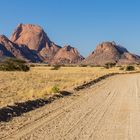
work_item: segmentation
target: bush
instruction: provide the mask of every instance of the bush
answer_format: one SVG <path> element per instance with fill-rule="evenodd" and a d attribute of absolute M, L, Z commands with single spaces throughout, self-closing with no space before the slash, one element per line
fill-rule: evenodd
<path fill-rule="evenodd" d="M 3 60 L 0 62 L 0 70 L 3 71 L 29 71 L 30 69 L 28 65 L 27 66 L 25 61 L 13 58 L 7 58 Z"/>
<path fill-rule="evenodd" d="M 81 67 L 87 67 L 89 65 L 83 64 L 78 65 Z"/>
<path fill-rule="evenodd" d="M 120 67 L 119 70 L 124 70 L 125 68 L 124 67 Z"/>
<path fill-rule="evenodd" d="M 36 67 L 36 65 L 34 64 L 30 64 L 30 67 Z"/>
<path fill-rule="evenodd" d="M 53 70 L 58 70 L 62 67 L 59 65 L 55 65 L 50 69 Z"/>
<path fill-rule="evenodd" d="M 52 87 L 51 92 L 54 93 L 59 93 L 60 91 L 59 87 L 56 85 Z"/>
<path fill-rule="evenodd" d="M 114 67 L 116 64 L 117 63 L 113 63 L 109 62 L 105 64 L 105 68 L 109 69 L 110 68 Z"/>
<path fill-rule="evenodd" d="M 131 66 L 127 66 L 125 70 L 128 71 L 134 71 L 135 69 L 135 67 L 130 65 Z"/>

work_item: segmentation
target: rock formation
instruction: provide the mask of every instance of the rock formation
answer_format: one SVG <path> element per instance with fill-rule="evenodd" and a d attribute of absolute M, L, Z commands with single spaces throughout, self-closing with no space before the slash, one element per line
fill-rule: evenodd
<path fill-rule="evenodd" d="M 16 58 L 25 60 L 29 62 L 39 62 L 42 60 L 37 56 L 39 55 L 37 55 L 25 46 L 23 45 L 18 45 L 9 40 L 6 36 L 2 35 L 0 35 L 0 57 L 4 56 L 7 57 L 16 57 Z"/>
<path fill-rule="evenodd" d="M 77 51 L 78 50 L 74 48 L 69 45 L 67 46 L 65 46 L 58 51 L 54 57 L 54 60 L 53 58 L 52 63 L 57 64 L 73 64 L 81 62 L 84 58 L 84 57 L 80 55 L 81 54 Z"/>
<path fill-rule="evenodd" d="M 140 63 L 140 57 L 136 55 L 130 53 L 123 47 L 119 45 L 115 45 L 117 44 L 113 42 L 104 42 L 100 44 L 99 44 L 95 50 L 96 51 L 94 51 L 82 62 L 85 64 L 95 65 L 98 66 L 98 65 L 101 66 L 105 65 L 107 63 L 115 63 L 119 65 L 126 64 L 135 64 Z"/>
<path fill-rule="evenodd" d="M 28 47 L 31 50 L 37 53 L 43 61 L 49 62 L 54 56 L 56 53 L 61 47 L 52 42 L 44 31 L 41 27 L 37 25 L 27 24 L 19 24 L 15 30 L 11 37 L 11 41 L 19 45 L 24 45 Z"/>

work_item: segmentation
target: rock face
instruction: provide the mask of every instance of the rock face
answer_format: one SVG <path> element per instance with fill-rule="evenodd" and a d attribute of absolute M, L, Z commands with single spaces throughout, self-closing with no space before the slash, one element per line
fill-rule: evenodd
<path fill-rule="evenodd" d="M 39 62 L 42 60 L 37 56 L 39 55 L 34 54 L 31 50 L 26 47 L 27 46 L 21 45 L 19 46 L 11 41 L 5 36 L 4 35 L 0 35 L 0 57 L 4 56 L 7 57 L 14 57 L 25 60 L 29 62 L 29 61 L 32 62 Z"/>
<path fill-rule="evenodd" d="M 80 55 L 81 54 L 77 51 L 78 50 L 74 48 L 68 45 L 69 46 L 65 46 L 58 51 L 54 57 L 54 59 L 52 61 L 53 64 L 73 64 L 81 62 L 84 58 L 84 57 Z"/>
<path fill-rule="evenodd" d="M 11 41 L 19 45 L 24 45 L 26 46 L 31 50 L 37 53 L 43 61 L 48 61 L 48 62 L 53 58 L 56 53 L 61 47 L 57 45 L 50 40 L 47 35 L 41 27 L 36 25 L 28 24 L 19 24 L 15 30 L 11 37 Z"/>
<path fill-rule="evenodd" d="M 99 65 L 102 66 L 106 64 L 107 63 L 115 63 L 119 65 L 126 64 L 135 64 L 140 63 L 140 57 L 136 55 L 129 53 L 125 48 L 115 44 L 114 42 L 104 42 L 100 44 L 99 44 L 95 50 L 95 51 L 91 52 L 93 53 L 89 55 L 83 62 L 85 64 Z"/>

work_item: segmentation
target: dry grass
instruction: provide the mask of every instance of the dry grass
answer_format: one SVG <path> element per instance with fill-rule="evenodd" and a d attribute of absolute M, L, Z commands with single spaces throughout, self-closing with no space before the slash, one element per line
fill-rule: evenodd
<path fill-rule="evenodd" d="M 52 92 L 52 88 L 57 85 L 57 87 L 61 90 L 77 86 L 77 85 L 81 84 L 90 80 L 96 79 L 96 78 L 109 73 L 120 72 L 119 68 L 105 69 L 106 68 L 96 67 L 62 67 L 58 70 L 51 70 L 51 67 L 34 67 L 28 72 L 4 72 L 0 71 L 0 104 L 1 108 L 3 106 L 10 105 L 16 102 L 21 102 L 38 98 L 43 98 L 47 96 L 48 95 L 53 94 Z"/>

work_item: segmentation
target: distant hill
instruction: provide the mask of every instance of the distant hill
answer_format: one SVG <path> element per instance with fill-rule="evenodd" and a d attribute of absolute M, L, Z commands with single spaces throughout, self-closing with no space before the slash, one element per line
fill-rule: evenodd
<path fill-rule="evenodd" d="M 140 57 L 136 55 L 129 52 L 128 51 L 127 49 L 119 45 L 115 45 L 117 44 L 113 42 L 104 42 L 100 44 L 96 47 L 96 48 L 82 63 L 89 65 L 102 66 L 106 64 L 107 63 L 115 63 L 119 65 L 128 64 L 139 64 L 140 62 Z"/>

